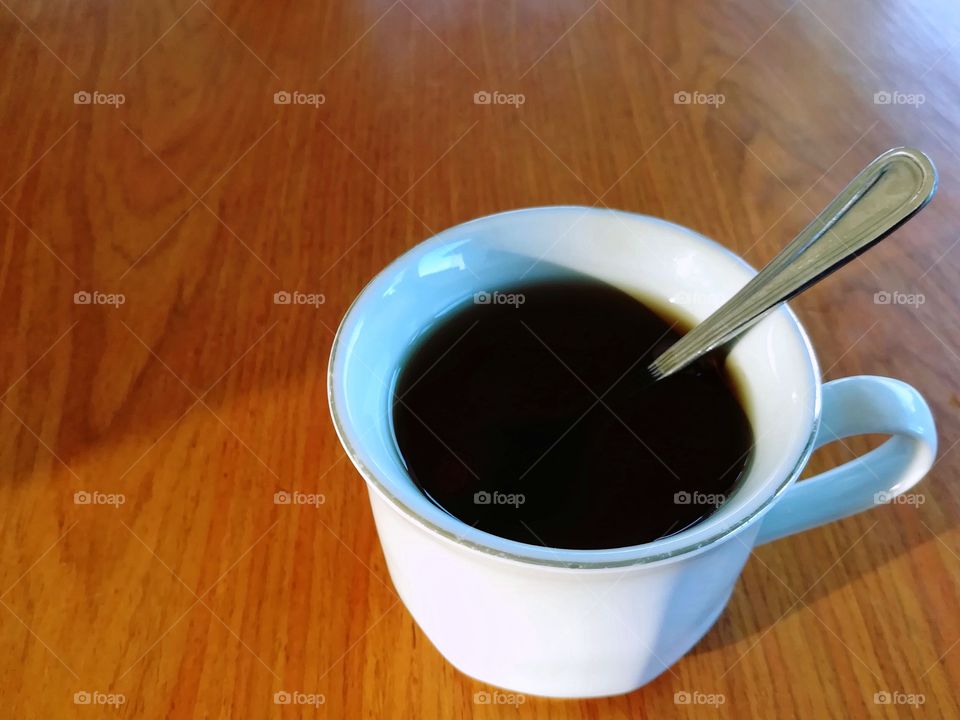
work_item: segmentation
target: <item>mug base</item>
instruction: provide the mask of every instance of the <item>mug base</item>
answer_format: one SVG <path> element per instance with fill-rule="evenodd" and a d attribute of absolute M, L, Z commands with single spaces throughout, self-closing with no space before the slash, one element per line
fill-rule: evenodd
<path fill-rule="evenodd" d="M 462 667 L 455 661 L 438 651 L 457 671 L 476 681 L 516 695 L 539 697 L 554 699 L 582 699 L 620 696 L 637 690 L 651 682 L 665 672 L 689 652 L 711 629 L 725 609 L 732 594 L 732 587 L 731 592 L 692 634 L 693 639 L 670 657 L 663 660 L 659 668 L 647 668 L 626 683 L 614 684 L 607 686 L 589 686 L 576 687 L 567 682 L 562 686 L 552 685 L 548 676 L 543 677 L 543 682 L 529 683 L 514 683 L 499 677 L 483 677 L 481 673 L 474 673 Z M 481 704 L 493 704 L 494 698 L 488 703 L 474 699 Z M 427 634 L 428 639 L 436 650 L 436 645 Z"/>

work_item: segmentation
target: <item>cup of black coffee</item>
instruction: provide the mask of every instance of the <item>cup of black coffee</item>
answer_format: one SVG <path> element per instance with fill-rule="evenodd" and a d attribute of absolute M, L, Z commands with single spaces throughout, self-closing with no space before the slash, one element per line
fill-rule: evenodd
<path fill-rule="evenodd" d="M 687 651 L 716 621 L 753 546 L 885 503 L 920 480 L 932 464 L 936 448 L 935 427 L 926 402 L 911 386 L 888 378 L 858 376 L 821 385 L 818 364 L 805 332 L 789 309 L 778 309 L 730 347 L 656 383 L 646 369 L 651 359 L 726 301 L 755 271 L 721 246 L 689 230 L 654 218 L 592 208 L 558 207 L 501 213 L 452 228 L 410 250 L 371 281 L 347 312 L 334 342 L 329 371 L 330 411 L 343 446 L 365 481 L 392 581 L 416 621 L 440 652 L 467 675 L 510 690 L 557 697 L 587 697 L 628 692 L 660 674 Z M 886 433 L 893 437 L 873 452 L 814 478 L 795 482 L 814 447 L 839 438 L 867 433 Z"/>

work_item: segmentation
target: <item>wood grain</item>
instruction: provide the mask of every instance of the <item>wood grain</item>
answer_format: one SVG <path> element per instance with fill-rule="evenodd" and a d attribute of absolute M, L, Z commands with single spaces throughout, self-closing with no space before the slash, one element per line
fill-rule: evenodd
<path fill-rule="evenodd" d="M 6 0 L 0 8 L 0 308 L 0 601 L 0 676 L 5 716 L 20 718 L 121 717 L 565 718 L 712 717 L 958 717 L 960 676 L 960 492 L 958 488 L 960 317 L 957 181 L 960 170 L 960 15 L 948 0 L 805 0 L 480 2 L 380 0 L 356 3 L 173 0 L 151 3 L 46 3 Z M 353 296 L 391 258 L 438 230 L 486 213 L 539 204 L 597 204 L 657 215 L 694 228 L 762 265 L 869 159 L 896 143 L 926 148 L 942 171 L 939 198 L 901 233 L 793 304 L 814 339 L 827 379 L 860 373 L 898 376 L 930 398 L 941 431 L 941 458 L 922 487 L 924 504 L 889 506 L 756 550 L 722 619 L 691 653 L 650 685 L 627 696 L 578 703 L 529 698 L 520 707 L 476 704 L 482 685 L 453 671 L 419 631 L 392 590 L 360 479 L 342 455 L 327 415 L 324 378 L 333 331 Z M 844 461 L 876 442 L 868 437 L 818 452 L 811 473 Z M 324 293 L 320 307 L 274 305 L 279 290 Z M 524 94 L 520 107 L 473 104 L 478 90 Z M 323 494 L 317 508 L 275 505 L 279 490 Z M 278 690 L 323 695 L 318 708 L 275 705 Z M 874 304 L 875 292 L 922 293 L 922 306 Z M 720 707 L 675 704 L 677 692 L 721 693 Z M 324 94 L 322 105 L 276 105 L 278 91 Z M 124 695 L 116 708 L 77 705 L 77 692 Z M 74 104 L 78 91 L 124 95 L 123 105 Z M 124 295 L 123 305 L 75 304 L 77 291 Z M 873 702 L 883 691 L 924 696 L 921 708 Z M 124 495 L 118 506 L 75 503 L 78 491 Z M 723 95 L 723 104 L 676 104 L 677 92 Z M 876 104 L 883 90 L 924 102 Z"/>

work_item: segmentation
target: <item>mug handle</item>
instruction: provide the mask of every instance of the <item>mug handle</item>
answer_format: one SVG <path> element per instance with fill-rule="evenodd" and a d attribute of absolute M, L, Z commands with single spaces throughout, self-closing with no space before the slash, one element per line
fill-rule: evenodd
<path fill-rule="evenodd" d="M 763 519 L 755 543 L 759 545 L 836 520 L 846 517 L 886 502 L 914 486 L 933 465 L 937 447 L 936 428 L 928 404 L 914 388 L 899 380 L 875 376 L 856 376 L 829 382 L 823 386 L 821 422 L 814 443 L 814 448 L 851 436 L 872 433 L 888 434 L 893 436 L 879 447 L 862 456 L 823 473 L 791 485 Z"/>

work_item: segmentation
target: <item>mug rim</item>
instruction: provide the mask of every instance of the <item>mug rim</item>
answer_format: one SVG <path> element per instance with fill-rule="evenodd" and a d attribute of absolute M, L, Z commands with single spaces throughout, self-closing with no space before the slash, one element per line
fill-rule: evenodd
<path fill-rule="evenodd" d="M 494 221 L 508 216 L 574 210 L 596 215 L 623 215 L 648 222 L 661 223 L 695 236 L 753 273 L 757 270 L 736 253 L 712 239 L 686 227 L 658 217 L 614 209 L 571 205 L 554 205 L 522 208 L 485 215 L 444 229 L 407 249 L 374 275 L 355 296 L 342 316 L 331 346 L 327 372 L 328 405 L 336 434 L 347 455 L 369 488 L 373 490 L 404 518 L 442 540 L 464 549 L 476 551 L 488 557 L 522 564 L 562 569 L 605 569 L 629 567 L 676 559 L 700 553 L 735 535 L 744 527 L 760 519 L 799 476 L 814 450 L 821 419 L 822 380 L 818 361 L 807 332 L 788 305 L 784 303 L 776 312 L 785 314 L 798 335 L 813 381 L 813 402 L 811 424 L 807 438 L 790 470 L 759 505 L 742 517 L 720 528 L 707 538 L 661 553 L 650 553 L 650 549 L 674 536 L 670 536 L 647 543 L 603 550 L 550 548 L 494 536 L 505 543 L 578 558 L 574 560 L 544 557 L 496 548 L 467 538 L 440 526 L 402 501 L 365 462 L 348 437 L 347 425 L 338 412 L 335 397 L 335 362 L 342 347 L 344 330 L 359 301 L 378 280 L 401 266 L 430 243 L 440 244 L 449 234 L 479 223 Z M 613 559 L 591 559 L 598 553 L 608 553 L 613 550 L 638 556 Z"/>

